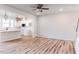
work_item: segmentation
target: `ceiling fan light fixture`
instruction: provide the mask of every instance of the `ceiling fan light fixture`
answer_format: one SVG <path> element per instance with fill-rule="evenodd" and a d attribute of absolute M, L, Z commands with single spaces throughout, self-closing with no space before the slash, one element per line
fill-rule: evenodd
<path fill-rule="evenodd" d="M 41 12 L 37 12 L 36 15 L 41 15 Z"/>
<path fill-rule="evenodd" d="M 39 12 L 39 9 L 36 9 L 36 12 Z"/>
<path fill-rule="evenodd" d="M 50 9 L 46 7 L 42 7 L 45 5 L 43 4 L 36 4 L 36 6 L 34 10 L 37 12 L 43 12 L 44 10 L 48 10 Z"/>

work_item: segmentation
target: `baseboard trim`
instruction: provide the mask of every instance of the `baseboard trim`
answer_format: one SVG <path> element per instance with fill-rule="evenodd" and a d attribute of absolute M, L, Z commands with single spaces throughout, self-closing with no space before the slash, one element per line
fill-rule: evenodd
<path fill-rule="evenodd" d="M 56 39 L 68 41 L 75 41 L 73 40 L 68 39 L 56 38 L 51 38 L 43 36 L 35 36 L 39 38 L 51 39 Z"/>

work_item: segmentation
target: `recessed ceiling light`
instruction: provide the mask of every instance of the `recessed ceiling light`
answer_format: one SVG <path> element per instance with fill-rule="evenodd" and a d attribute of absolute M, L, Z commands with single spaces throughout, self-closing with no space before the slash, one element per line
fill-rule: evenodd
<path fill-rule="evenodd" d="M 59 11 L 63 11 L 63 8 L 60 8 Z"/>

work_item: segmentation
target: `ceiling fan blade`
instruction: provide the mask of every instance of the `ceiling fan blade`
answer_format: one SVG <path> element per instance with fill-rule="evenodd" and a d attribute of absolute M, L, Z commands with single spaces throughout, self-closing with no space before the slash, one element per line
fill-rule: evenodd
<path fill-rule="evenodd" d="M 38 9 L 32 9 L 32 11 L 36 11 Z"/>
<path fill-rule="evenodd" d="M 49 8 L 40 8 L 44 10 L 49 10 Z"/>
<path fill-rule="evenodd" d="M 43 4 L 37 4 L 37 9 L 41 9 L 43 6 Z"/>

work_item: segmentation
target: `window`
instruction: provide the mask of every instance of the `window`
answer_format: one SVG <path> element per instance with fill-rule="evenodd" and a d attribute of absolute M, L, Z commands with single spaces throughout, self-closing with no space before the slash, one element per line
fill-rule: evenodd
<path fill-rule="evenodd" d="M 16 26 L 16 22 L 13 18 L 11 21 L 10 19 L 10 27 L 15 27 Z"/>
<path fill-rule="evenodd" d="M 3 28 L 8 27 L 15 27 L 16 25 L 16 20 L 14 19 L 7 19 L 5 20 L 4 18 L 0 18 L 0 27 L 5 27 Z"/>
<path fill-rule="evenodd" d="M 7 18 L 7 20 L 3 19 L 2 19 L 2 27 L 10 27 L 9 21 L 10 22 Z"/>

